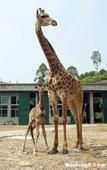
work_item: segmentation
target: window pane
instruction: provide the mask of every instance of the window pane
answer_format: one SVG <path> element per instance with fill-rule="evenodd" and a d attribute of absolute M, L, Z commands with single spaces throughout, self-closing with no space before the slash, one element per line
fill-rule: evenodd
<path fill-rule="evenodd" d="M 62 109 L 58 109 L 59 114 L 60 118 L 62 115 Z"/>
<path fill-rule="evenodd" d="M 7 110 L 8 106 L 7 105 L 3 105 L 1 106 L 3 110 L 4 109 Z"/>
<path fill-rule="evenodd" d="M 1 104 L 8 104 L 8 96 L 1 96 Z"/>
<path fill-rule="evenodd" d="M 57 108 L 60 109 L 62 108 L 62 105 L 57 105 Z"/>
<path fill-rule="evenodd" d="M 8 110 L 7 112 L 8 109 L 8 106 L 6 105 L 1 105 L 0 108 L 0 117 L 7 117 Z"/>
<path fill-rule="evenodd" d="M 11 109 L 11 117 L 18 117 L 18 110 L 13 109 L 12 111 Z"/>
<path fill-rule="evenodd" d="M 7 110 L 2 110 L 2 117 L 7 117 Z"/>
<path fill-rule="evenodd" d="M 57 102 L 58 104 L 62 104 L 61 100 L 59 98 Z"/>
<path fill-rule="evenodd" d="M 11 105 L 11 117 L 15 117 L 18 116 L 18 106 L 16 105 Z"/>
<path fill-rule="evenodd" d="M 19 116 L 19 112 L 17 108 L 16 113 L 16 117 L 18 117 Z"/>
<path fill-rule="evenodd" d="M 15 117 L 15 110 L 11 110 L 11 117 Z"/>
<path fill-rule="evenodd" d="M 11 105 L 11 109 L 17 109 L 19 107 L 17 105 L 13 105 L 12 107 Z"/>
<path fill-rule="evenodd" d="M 16 96 L 11 96 L 11 104 L 16 104 Z"/>

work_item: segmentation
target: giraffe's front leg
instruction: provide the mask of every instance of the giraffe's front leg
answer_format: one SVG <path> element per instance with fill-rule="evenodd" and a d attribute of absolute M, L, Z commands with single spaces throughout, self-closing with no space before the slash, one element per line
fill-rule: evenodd
<path fill-rule="evenodd" d="M 64 140 L 63 143 L 63 151 L 62 149 L 63 154 L 67 154 L 68 153 L 67 144 L 67 140 L 66 131 L 67 117 L 67 111 L 66 106 L 63 105 L 62 119 L 63 127 Z"/>
<path fill-rule="evenodd" d="M 58 146 L 58 120 L 57 107 L 56 109 L 57 106 L 56 105 L 52 105 L 52 107 L 54 115 L 54 127 L 55 131 L 54 140 L 54 145 L 51 151 L 48 151 L 49 154 L 54 154 L 58 152 L 57 148 Z"/>
<path fill-rule="evenodd" d="M 26 132 L 24 141 L 23 148 L 23 153 L 25 150 L 26 140 L 29 132 L 31 128 L 30 124 L 29 124 Z"/>

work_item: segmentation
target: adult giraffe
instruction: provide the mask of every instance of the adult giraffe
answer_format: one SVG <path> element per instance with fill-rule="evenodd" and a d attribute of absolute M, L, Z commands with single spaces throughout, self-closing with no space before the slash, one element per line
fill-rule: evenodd
<path fill-rule="evenodd" d="M 66 130 L 67 116 L 67 108 L 69 108 L 73 115 L 76 125 L 77 133 L 77 137 L 76 148 L 78 148 L 82 149 L 82 142 L 83 144 L 82 137 L 82 119 L 83 115 L 82 111 L 83 101 L 83 91 L 79 80 L 73 75 L 67 72 L 64 67 L 61 63 L 55 52 L 55 51 L 52 46 L 46 38 L 43 33 L 41 27 L 50 25 L 55 26 L 57 25 L 57 22 L 48 15 L 45 11 L 40 8 L 41 9 L 37 10 L 36 16 L 37 20 L 35 24 L 35 31 L 38 38 L 40 44 L 48 62 L 50 69 L 50 73 L 48 79 L 48 87 L 49 99 L 52 106 L 54 117 L 55 136 L 54 137 L 54 145 L 52 149 L 52 150 L 48 152 L 53 154 L 58 152 L 57 148 L 58 146 L 58 123 L 57 104 L 57 96 L 59 97 L 62 102 L 63 106 L 62 119 L 64 135 L 63 150 L 62 150 L 64 154 L 68 153 L 67 144 Z"/>

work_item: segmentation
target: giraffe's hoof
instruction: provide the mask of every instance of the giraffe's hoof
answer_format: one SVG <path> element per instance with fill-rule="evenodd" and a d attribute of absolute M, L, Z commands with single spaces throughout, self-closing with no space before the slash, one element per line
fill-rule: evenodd
<path fill-rule="evenodd" d="M 79 142 L 77 141 L 75 145 L 73 147 L 74 149 L 78 149 L 79 147 Z"/>
<path fill-rule="evenodd" d="M 49 147 L 47 147 L 46 151 L 47 149 L 47 153 L 49 151 Z"/>
<path fill-rule="evenodd" d="M 83 150 L 83 146 L 78 144 L 79 145 L 76 145 L 72 148 L 76 149 Z"/>
<path fill-rule="evenodd" d="M 34 154 L 32 155 L 37 156 L 37 153 L 35 152 L 32 153 Z"/>
<path fill-rule="evenodd" d="M 49 154 L 55 154 L 59 151 L 58 150 L 53 148 L 53 149 L 47 152 Z"/>
<path fill-rule="evenodd" d="M 67 149 L 63 149 L 62 152 L 64 154 L 68 154 L 68 150 Z"/>
<path fill-rule="evenodd" d="M 79 146 L 79 150 L 84 150 L 83 146 Z"/>

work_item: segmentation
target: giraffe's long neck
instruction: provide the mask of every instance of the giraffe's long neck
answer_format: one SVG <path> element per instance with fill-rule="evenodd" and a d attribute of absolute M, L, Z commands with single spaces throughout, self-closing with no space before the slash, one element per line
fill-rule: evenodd
<path fill-rule="evenodd" d="M 50 70 L 54 76 L 56 74 L 58 73 L 59 70 L 59 72 L 65 70 L 63 66 L 57 56 L 51 44 L 50 43 L 43 34 L 42 30 L 40 27 L 39 30 L 36 30 L 36 33 L 41 46 L 43 50 L 48 62 L 50 67 Z"/>
<path fill-rule="evenodd" d="M 44 110 L 44 98 L 43 93 L 41 93 L 43 94 L 39 93 L 39 106 L 42 111 Z"/>

